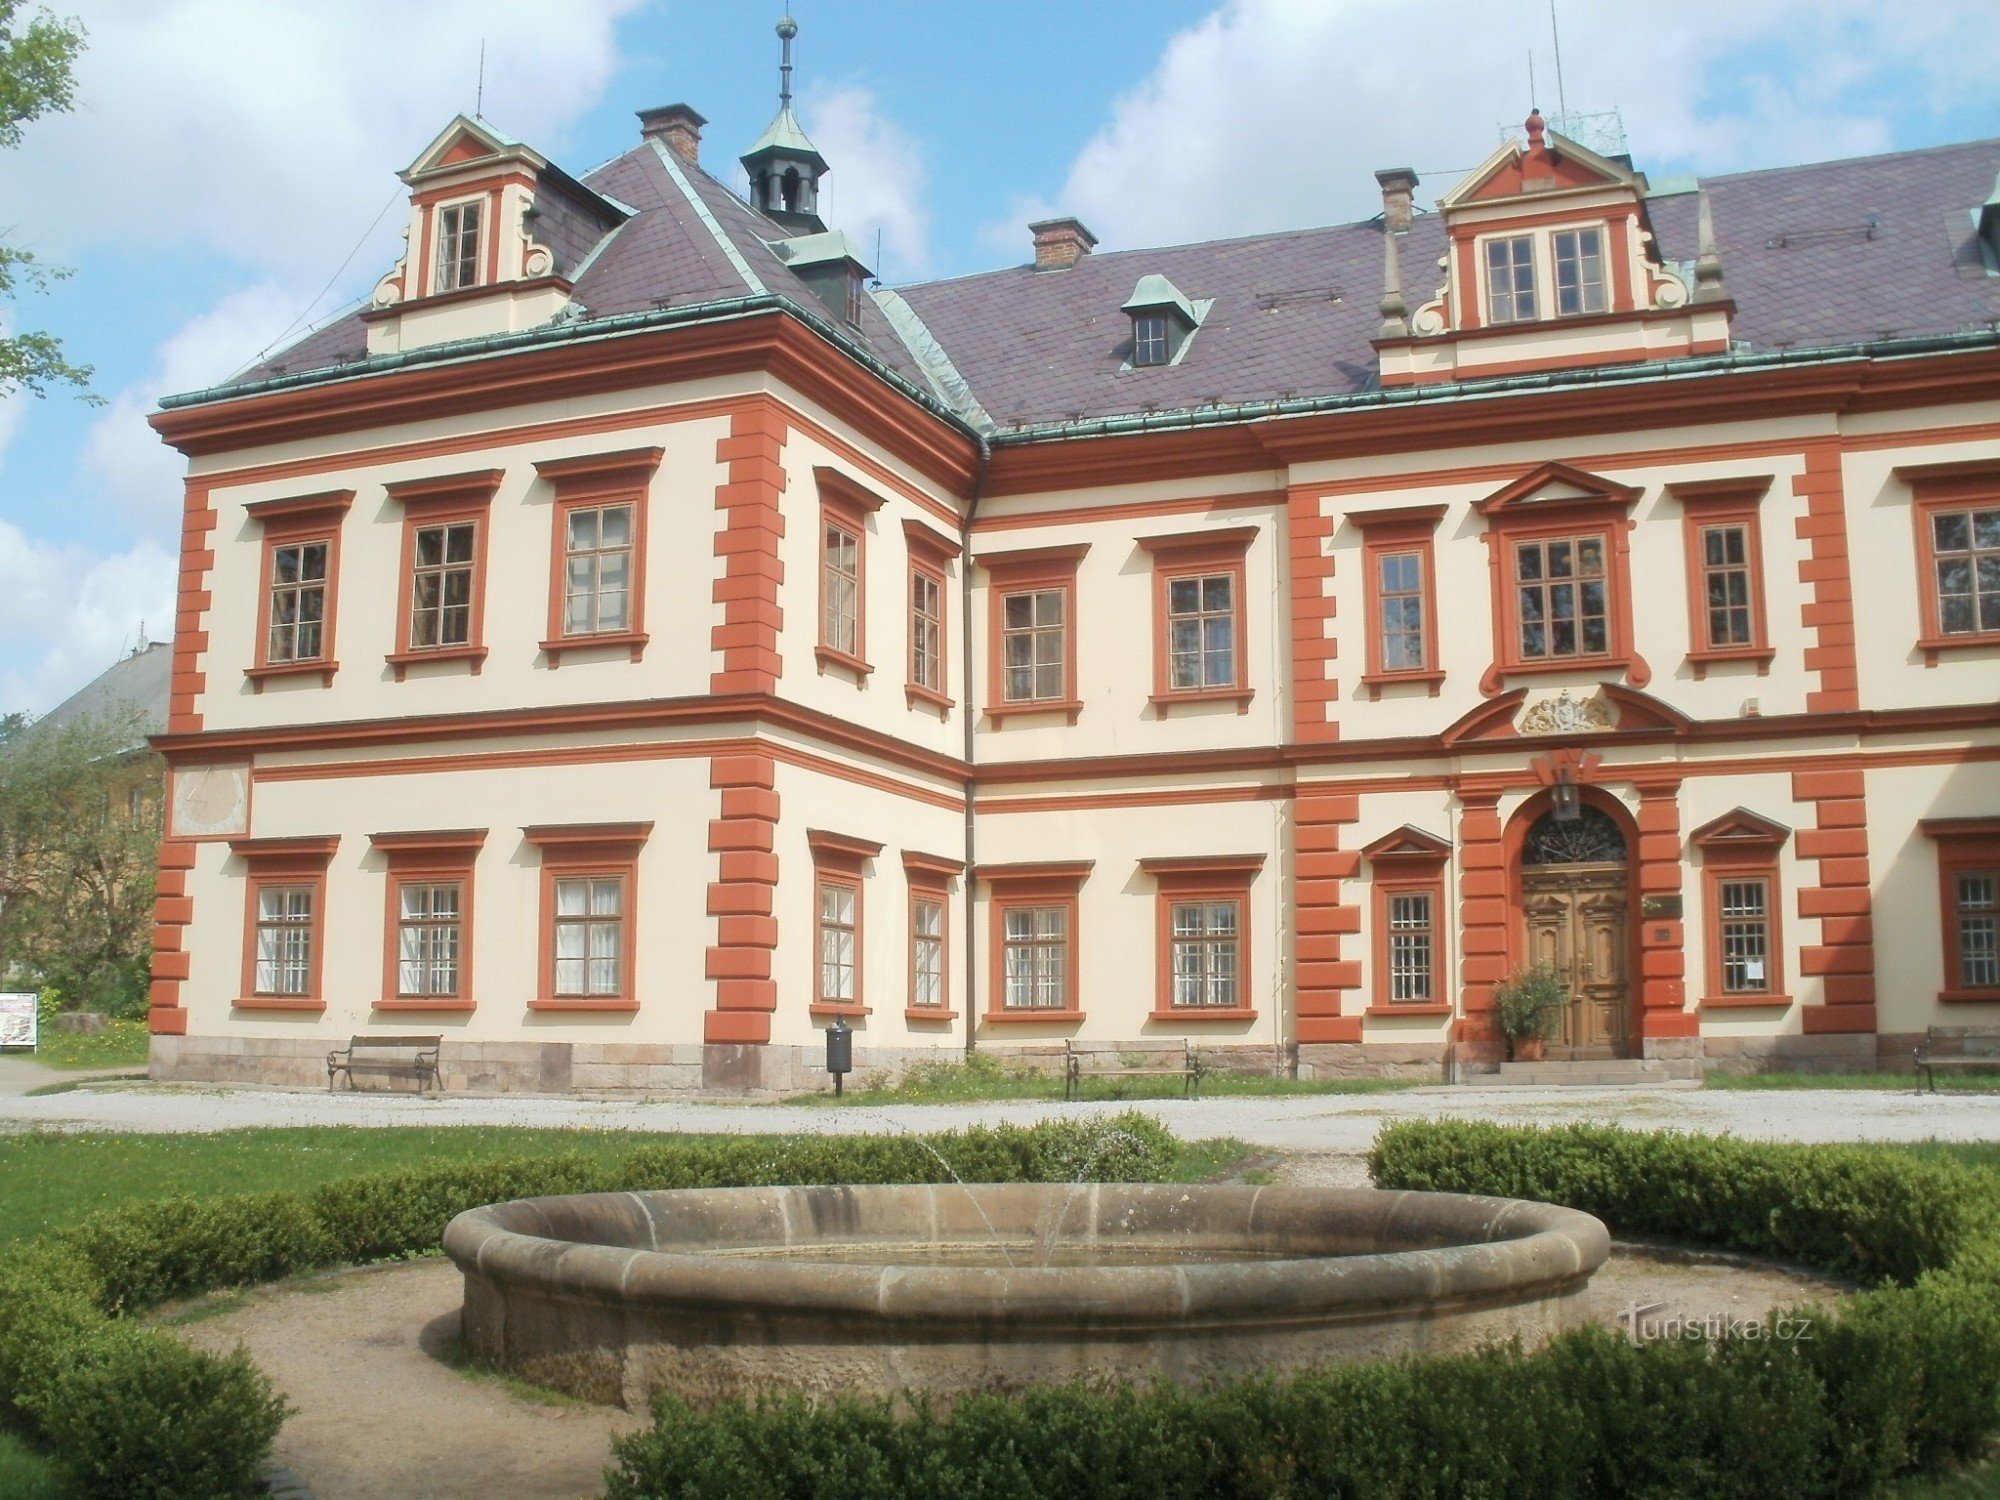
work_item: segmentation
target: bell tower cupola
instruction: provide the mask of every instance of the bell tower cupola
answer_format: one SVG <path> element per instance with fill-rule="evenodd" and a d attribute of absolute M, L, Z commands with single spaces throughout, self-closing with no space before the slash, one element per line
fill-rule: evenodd
<path fill-rule="evenodd" d="M 820 179 L 830 168 L 801 127 L 792 109 L 791 74 L 791 46 L 799 28 L 791 16 L 787 14 L 776 27 L 781 43 L 780 111 L 741 160 L 748 175 L 750 203 L 794 236 L 823 233 L 826 226 L 818 213 Z"/>

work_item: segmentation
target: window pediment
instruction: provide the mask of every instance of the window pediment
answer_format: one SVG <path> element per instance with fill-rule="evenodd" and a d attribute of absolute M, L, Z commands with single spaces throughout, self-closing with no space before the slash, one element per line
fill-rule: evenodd
<path fill-rule="evenodd" d="M 1539 515 L 1573 511 L 1586 507 L 1604 507 L 1626 512 L 1638 500 L 1641 490 L 1557 461 L 1545 463 L 1475 504 L 1474 509 L 1492 521 L 1516 521 Z"/>
<path fill-rule="evenodd" d="M 1690 843 L 1710 854 L 1730 850 L 1753 850 L 1762 853 L 1774 852 L 1790 838 L 1791 829 L 1741 806 L 1693 830 L 1689 837 Z"/>

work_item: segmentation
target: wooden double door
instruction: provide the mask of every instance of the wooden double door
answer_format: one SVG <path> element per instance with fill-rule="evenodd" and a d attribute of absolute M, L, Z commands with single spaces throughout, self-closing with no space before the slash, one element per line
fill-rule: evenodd
<path fill-rule="evenodd" d="M 1561 977 L 1569 994 L 1560 1035 L 1549 1044 L 1549 1057 L 1573 1059 L 1633 1056 L 1634 1030 L 1630 1009 L 1631 932 L 1627 865 L 1598 863 L 1525 867 L 1520 872 L 1529 964 L 1547 964 Z"/>

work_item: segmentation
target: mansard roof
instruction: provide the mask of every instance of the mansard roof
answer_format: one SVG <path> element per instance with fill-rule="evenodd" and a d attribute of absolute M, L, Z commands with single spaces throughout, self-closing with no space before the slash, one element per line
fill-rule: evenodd
<path fill-rule="evenodd" d="M 834 338 L 891 370 L 964 422 L 996 433 L 1076 422 L 1359 395 L 1379 389 L 1375 349 L 1383 255 L 1381 223 L 1372 221 L 1163 248 L 1091 253 L 1064 271 L 1037 271 L 1027 265 L 878 292 L 855 328 L 822 318 Z M 1977 214 L 2000 170 L 2000 139 L 1702 179 L 1735 312 L 1731 333 L 1741 352 L 1801 351 L 1994 329 L 2000 322 L 2000 276 L 1986 274 L 1976 236 Z M 649 141 L 582 177 L 587 188 L 638 211 L 583 257 L 575 294 L 579 337 L 600 319 L 777 294 L 817 317 L 821 304 L 769 246 L 788 235 L 727 185 Z M 1119 313 L 1142 275 L 1159 275 L 1207 307 L 1198 343 L 1175 365 L 1130 368 L 1128 319 Z M 313 333 L 237 378 L 236 385 L 353 365 L 365 358 L 364 326 L 352 315 Z M 1697 254 L 1698 195 L 1689 184 L 1656 186 L 1646 203 L 1664 261 L 1690 267 Z M 1418 216 L 1401 249 L 1406 290 L 1417 301 L 1434 291 L 1445 237 L 1438 215 Z"/>

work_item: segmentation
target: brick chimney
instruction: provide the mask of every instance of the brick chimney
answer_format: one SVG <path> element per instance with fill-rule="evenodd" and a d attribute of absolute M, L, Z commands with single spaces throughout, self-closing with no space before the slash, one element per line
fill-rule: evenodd
<path fill-rule="evenodd" d="M 1028 226 L 1034 238 L 1036 271 L 1068 269 L 1089 253 L 1098 240 L 1079 220 L 1071 216 L 1032 223 Z"/>
<path fill-rule="evenodd" d="M 657 140 L 689 164 L 698 165 L 702 127 L 708 122 L 702 115 L 684 102 L 639 111 L 637 116 L 641 124 L 643 138 Z"/>
<path fill-rule="evenodd" d="M 1419 181 L 1417 174 L 1410 168 L 1379 169 L 1375 174 L 1382 191 L 1384 229 L 1392 233 L 1405 233 L 1410 227 L 1413 216 L 1413 192 Z"/>

